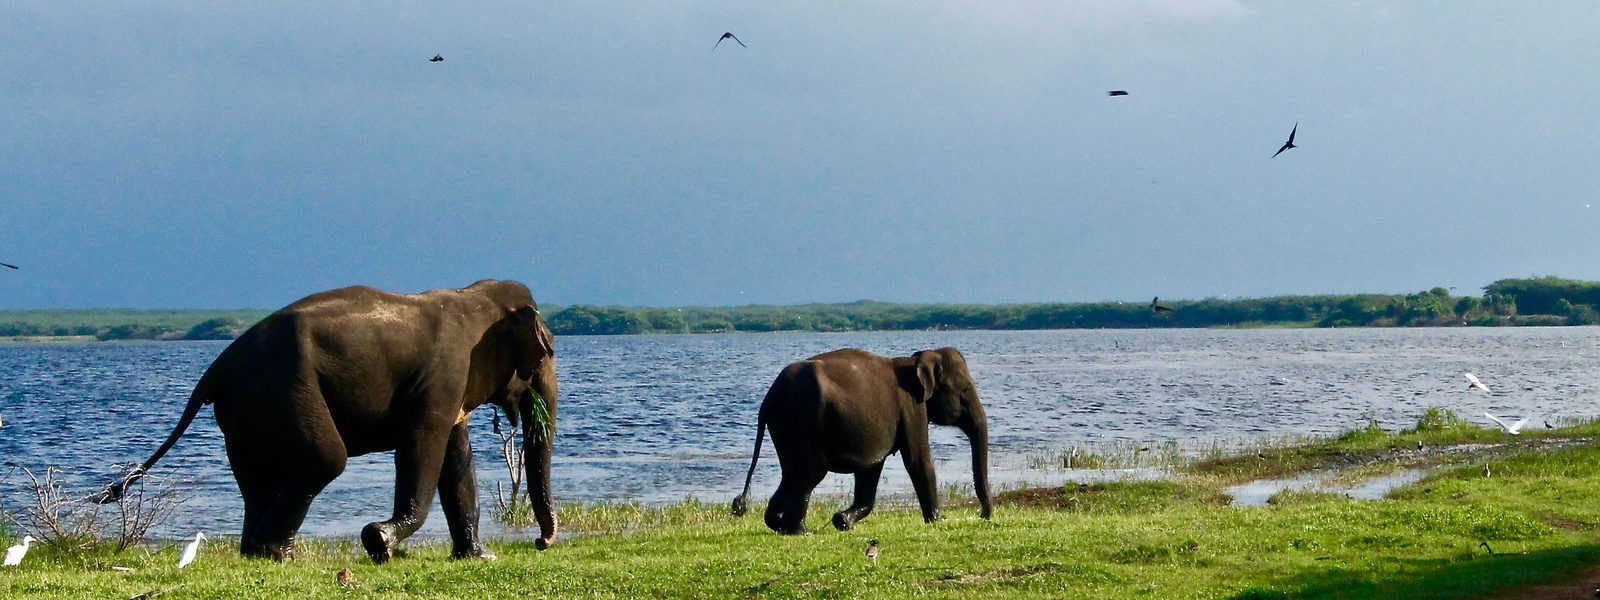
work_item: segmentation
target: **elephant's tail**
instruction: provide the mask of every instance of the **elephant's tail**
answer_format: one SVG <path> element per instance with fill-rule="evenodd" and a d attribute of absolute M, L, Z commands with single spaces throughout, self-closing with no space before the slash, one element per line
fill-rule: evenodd
<path fill-rule="evenodd" d="M 751 463 L 743 491 L 740 495 L 733 500 L 731 507 L 731 511 L 734 516 L 743 516 L 747 511 L 747 500 L 751 484 L 763 441 L 766 424 L 764 416 L 758 418 L 758 427 L 756 440 Z"/>
<path fill-rule="evenodd" d="M 174 445 L 194 419 L 203 405 L 210 402 L 208 381 L 210 374 L 209 369 L 196 386 L 178 423 L 165 441 L 147 461 L 125 474 L 121 480 L 107 486 L 105 490 L 89 498 L 93 503 L 104 504 L 120 501 L 128 487 L 145 476 L 149 469 Z"/>

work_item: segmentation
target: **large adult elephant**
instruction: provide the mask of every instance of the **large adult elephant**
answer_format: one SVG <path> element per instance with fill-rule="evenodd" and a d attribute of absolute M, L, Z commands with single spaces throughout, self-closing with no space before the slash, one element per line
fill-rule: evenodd
<path fill-rule="evenodd" d="M 804 520 L 812 491 L 829 472 L 855 474 L 855 494 L 852 506 L 832 516 L 835 528 L 846 530 L 873 510 L 879 478 L 887 456 L 900 452 L 926 522 L 939 520 L 938 491 L 928 437 L 929 423 L 959 427 L 970 440 L 975 487 L 983 518 L 989 519 L 992 512 L 987 473 L 987 422 L 963 354 L 949 347 L 917 352 L 909 357 L 886 358 L 858 349 L 840 349 L 787 365 L 774 381 L 760 407 L 756 445 L 744 490 L 731 504 L 734 515 L 745 513 L 750 484 L 760 453 L 764 428 L 770 430 L 782 471 L 781 480 L 766 509 L 766 526 L 783 534 L 805 533 Z"/>
<path fill-rule="evenodd" d="M 469 412 L 486 403 L 500 407 L 522 429 L 529 496 L 542 533 L 535 545 L 542 550 L 554 542 L 558 527 L 548 481 L 558 392 L 552 336 L 526 286 L 514 281 L 483 280 L 463 289 L 442 289 L 407 295 L 358 286 L 313 294 L 266 317 L 225 348 L 200 379 L 175 429 L 149 460 L 100 496 L 100 502 L 114 501 L 172 447 L 204 404 L 212 403 L 244 505 L 241 553 L 292 560 L 294 539 L 315 496 L 345 468 L 347 457 L 394 450 L 396 485 L 392 518 L 368 524 L 361 533 L 362 544 L 376 563 L 389 561 L 397 544 L 422 526 L 437 489 L 452 537 L 454 557 L 495 557 L 479 541 L 474 471 L 467 426 Z"/>

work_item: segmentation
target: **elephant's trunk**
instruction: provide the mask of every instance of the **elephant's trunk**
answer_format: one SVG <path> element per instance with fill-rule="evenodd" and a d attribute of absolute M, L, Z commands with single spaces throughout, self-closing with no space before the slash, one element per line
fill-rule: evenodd
<path fill-rule="evenodd" d="M 542 551 L 553 544 L 557 534 L 556 510 L 550 486 L 551 461 L 556 419 L 558 390 L 554 360 L 553 356 L 544 359 L 530 386 L 532 393 L 525 395 L 521 406 L 524 441 L 524 462 L 529 499 L 541 532 L 535 546 Z"/>
<path fill-rule="evenodd" d="M 981 507 L 980 516 L 984 519 L 991 519 L 992 505 L 988 480 L 987 458 L 988 452 L 987 425 L 986 416 L 980 403 L 973 402 L 959 426 L 969 439 L 972 457 L 972 467 L 975 491 Z"/>

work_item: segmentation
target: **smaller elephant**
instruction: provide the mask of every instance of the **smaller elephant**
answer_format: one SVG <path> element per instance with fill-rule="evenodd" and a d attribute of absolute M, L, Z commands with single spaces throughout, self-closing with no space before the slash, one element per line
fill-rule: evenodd
<path fill-rule="evenodd" d="M 811 493 L 828 472 L 855 474 L 855 492 L 852 506 L 832 516 L 835 528 L 847 530 L 873 510 L 879 478 L 888 455 L 900 452 L 926 522 L 939 520 L 938 493 L 928 435 L 928 423 L 959 427 L 971 443 L 973 477 L 983 519 L 991 518 L 992 510 L 987 473 L 987 422 L 963 355 L 954 348 L 920 351 L 909 357 L 884 357 L 857 349 L 840 349 L 790 364 L 778 375 L 760 406 L 756 444 L 744 490 L 731 504 L 734 515 L 745 514 L 751 481 L 760 453 L 764 431 L 770 428 L 783 476 L 766 510 L 765 521 L 770 529 L 785 534 L 805 533 L 804 521 Z"/>

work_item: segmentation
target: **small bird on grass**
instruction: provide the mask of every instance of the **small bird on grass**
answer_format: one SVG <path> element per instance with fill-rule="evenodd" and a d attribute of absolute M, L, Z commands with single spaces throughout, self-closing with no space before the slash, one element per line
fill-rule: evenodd
<path fill-rule="evenodd" d="M 714 46 L 713 50 L 717 49 L 722 41 L 731 39 L 737 43 L 742 47 L 748 48 L 748 46 L 744 45 L 735 35 L 730 32 L 725 32 L 717 41 Z"/>
<path fill-rule="evenodd" d="M 1298 147 L 1293 144 L 1296 135 L 1298 122 L 1296 122 L 1287 141 L 1280 148 L 1271 158 L 1275 158 L 1279 154 L 1289 149 Z"/>
<path fill-rule="evenodd" d="M 430 62 L 442 62 L 445 60 L 441 55 L 437 54 L 428 61 Z"/>
<path fill-rule="evenodd" d="M 1469 372 L 1464 372 L 1462 375 L 1469 381 L 1468 390 L 1476 388 L 1492 394 L 1492 391 L 1473 374 Z"/>
<path fill-rule="evenodd" d="M 866 558 L 875 563 L 879 555 L 879 540 L 873 539 L 869 541 L 869 545 L 865 553 Z"/>
<path fill-rule="evenodd" d="M 1514 435 L 1520 435 L 1520 431 L 1529 419 L 1524 418 L 1513 423 L 1508 424 L 1503 420 L 1485 411 L 1485 416 L 1498 425 L 1509 434 Z"/>
<path fill-rule="evenodd" d="M 206 539 L 203 532 L 197 532 L 196 538 L 186 546 L 177 564 L 177 568 L 181 569 L 192 563 L 196 559 L 202 541 Z"/>
<path fill-rule="evenodd" d="M 351 569 L 349 568 L 344 568 L 338 572 L 336 577 L 338 585 L 348 588 L 358 587 L 359 585 L 355 578 Z"/>
<path fill-rule="evenodd" d="M 29 545 L 36 540 L 30 536 L 25 535 L 19 544 L 8 548 L 4 556 L 3 562 L 3 566 L 15 566 L 19 565 L 29 549 Z"/>
<path fill-rule="evenodd" d="M 1154 297 L 1150 305 L 1153 312 L 1159 313 L 1164 312 L 1171 312 L 1173 309 L 1159 304 L 1159 297 Z"/>

